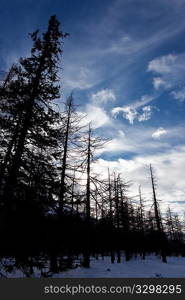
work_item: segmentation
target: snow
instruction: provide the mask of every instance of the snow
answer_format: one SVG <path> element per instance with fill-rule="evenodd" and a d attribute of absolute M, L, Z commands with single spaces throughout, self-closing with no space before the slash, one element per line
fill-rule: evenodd
<path fill-rule="evenodd" d="M 132 258 L 130 261 L 126 262 L 124 256 L 122 258 L 122 262 L 120 263 L 115 262 L 114 264 L 110 264 L 110 257 L 104 257 L 103 261 L 101 257 L 97 260 L 93 257 L 91 257 L 91 267 L 88 269 L 78 266 L 77 268 L 68 270 L 58 274 L 51 274 L 53 278 L 113 278 L 154 278 L 158 277 L 169 278 L 185 278 L 185 257 L 167 257 L 167 263 L 161 262 L 160 258 L 153 255 L 149 255 L 151 256 L 146 256 L 146 260 L 142 260 L 139 256 L 136 258 Z M 0 269 L 0 274 L 6 277 L 14 278 L 27 277 L 24 271 L 19 269 L 9 273 L 5 271 L 1 264 Z M 34 267 L 34 273 L 31 277 L 41 277 L 41 271 Z M 42 271 L 45 272 L 44 268 Z"/>
<path fill-rule="evenodd" d="M 167 257 L 168 262 L 166 263 L 161 262 L 160 258 L 155 256 L 148 256 L 144 261 L 139 257 L 126 262 L 123 256 L 122 263 L 119 263 L 110 264 L 110 257 L 105 257 L 103 261 L 100 257 L 98 261 L 94 258 L 91 258 L 91 268 L 87 269 L 80 267 L 76 269 L 69 270 L 63 273 L 58 274 L 54 274 L 53 277 L 58 278 L 101 278 L 99 277 L 108 278 L 151 278 L 155 277 L 174 278 L 185 278 L 185 258 L 179 257 Z"/>

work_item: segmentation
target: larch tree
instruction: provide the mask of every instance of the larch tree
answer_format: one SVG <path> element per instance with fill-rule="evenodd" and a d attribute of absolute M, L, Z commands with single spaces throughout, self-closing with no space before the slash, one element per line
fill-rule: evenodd
<path fill-rule="evenodd" d="M 96 176 L 94 177 L 92 173 L 93 165 L 93 164 L 96 160 L 97 156 L 97 153 L 96 153 L 98 149 L 102 148 L 106 141 L 106 140 L 101 137 L 96 135 L 93 131 L 91 124 L 89 123 L 88 131 L 84 134 L 81 141 L 83 145 L 82 155 L 83 159 L 83 166 L 85 166 L 84 171 L 86 178 L 85 191 L 85 217 L 87 225 L 86 228 L 86 248 L 84 252 L 84 259 L 83 263 L 84 267 L 89 268 L 90 266 L 90 239 L 91 217 L 91 213 L 92 205 L 91 201 L 92 187 L 94 183 L 95 185 L 96 180 Z"/>
<path fill-rule="evenodd" d="M 162 260 L 165 264 L 167 262 L 166 257 L 166 253 L 165 249 L 166 243 L 166 237 L 164 232 L 163 229 L 161 220 L 159 207 L 156 195 L 156 188 L 155 179 L 153 173 L 152 165 L 150 163 L 150 172 L 152 188 L 153 196 L 153 203 L 154 207 L 155 219 L 157 227 L 158 236 L 159 240 L 159 246 L 161 249 L 161 254 Z"/>
<path fill-rule="evenodd" d="M 39 37 L 39 30 L 30 35 L 33 41 L 33 46 L 31 50 L 31 56 L 27 58 L 21 58 L 19 63 L 15 69 L 16 78 L 8 79 L 3 91 L 2 100 L 6 103 L 12 102 L 12 106 L 11 111 L 4 111 L 4 118 L 12 119 L 14 124 L 14 131 L 11 126 L 8 128 L 10 132 L 10 140 L 4 156 L 4 160 L 2 164 L 2 172 L 8 165 L 4 189 L 4 199 L 6 199 L 6 205 L 11 207 L 17 194 L 17 188 L 19 181 L 21 172 L 25 169 L 25 158 L 37 151 L 37 149 L 30 151 L 31 145 L 38 149 L 40 148 L 45 149 L 57 143 L 56 131 L 52 128 L 53 124 L 58 120 L 58 114 L 53 110 L 52 101 L 60 97 L 60 92 L 59 79 L 57 75 L 60 68 L 60 57 L 62 52 L 61 45 L 61 41 L 66 35 L 61 32 L 59 28 L 59 23 L 55 16 L 51 16 L 46 33 Z"/>
<path fill-rule="evenodd" d="M 0 119 L 1 132 L 0 145 L 1 149 L 0 160 L 1 190 L 0 231 L 3 242 L 3 246 L 10 251 L 11 255 L 25 261 L 26 256 L 38 254 L 42 250 L 47 252 L 51 243 L 45 233 L 45 227 L 48 221 L 45 217 L 52 201 L 56 200 L 57 192 L 57 167 L 56 162 L 59 158 L 55 150 L 59 148 L 60 126 L 61 114 L 54 108 L 54 101 L 60 97 L 60 82 L 59 74 L 61 66 L 62 42 L 66 35 L 60 29 L 60 24 L 55 15 L 50 17 L 48 25 L 47 31 L 41 35 L 38 30 L 31 34 L 33 45 L 30 56 L 25 58 L 21 58 L 18 64 L 12 66 L 5 79 L 1 82 L 0 89 L 0 106 L 1 110 Z M 53 222 L 51 226 L 55 226 Z"/>

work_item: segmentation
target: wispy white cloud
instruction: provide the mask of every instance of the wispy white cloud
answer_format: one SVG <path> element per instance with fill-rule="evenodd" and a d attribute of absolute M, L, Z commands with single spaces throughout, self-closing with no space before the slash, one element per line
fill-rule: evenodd
<path fill-rule="evenodd" d="M 156 137 L 157 139 L 161 137 L 163 135 L 167 134 L 167 130 L 166 130 L 162 127 L 158 128 L 152 135 L 152 136 L 155 140 Z"/>
<path fill-rule="evenodd" d="M 118 155 L 124 156 L 124 154 L 127 154 L 132 155 L 137 153 L 138 155 L 142 155 L 148 153 L 152 153 L 156 151 L 162 151 L 166 149 L 169 149 L 171 146 L 170 142 L 171 136 L 168 136 L 168 140 L 164 141 L 162 141 L 159 139 L 153 139 L 152 136 L 153 131 L 154 133 L 154 128 L 141 128 L 134 126 L 134 128 L 125 126 L 124 128 L 122 124 L 112 135 L 112 139 L 101 149 L 100 148 L 99 154 L 106 154 L 111 157 L 112 155 L 115 156 L 115 155 L 120 156 Z"/>
<path fill-rule="evenodd" d="M 134 119 L 135 120 L 141 121 L 139 122 L 145 121 L 150 119 L 152 114 L 152 106 L 143 106 L 146 104 L 150 102 L 154 99 L 152 96 L 150 96 L 144 95 L 146 96 L 142 96 L 140 100 L 134 102 L 129 105 L 121 107 L 114 107 L 112 110 L 112 115 L 115 116 L 119 113 L 122 112 L 123 114 L 122 113 L 123 118 L 127 119 L 128 120 L 130 124 L 132 124 L 134 123 Z M 142 110 L 141 112 L 137 111 L 141 108 L 142 108 Z"/>
<path fill-rule="evenodd" d="M 155 153 L 161 152 L 165 152 L 169 151 L 175 147 L 174 145 L 184 145 L 184 134 L 185 128 L 184 126 L 166 127 L 165 129 L 161 127 L 157 128 L 146 126 L 140 124 L 132 126 L 129 126 L 118 121 L 115 125 L 114 122 L 116 120 L 112 120 L 111 127 L 107 126 L 104 130 L 106 136 L 113 138 L 98 152 L 99 155 L 104 154 L 109 157 L 115 156 L 120 157 L 124 157 L 124 155 L 131 157 L 134 155 L 142 156 L 149 155 Z"/>
<path fill-rule="evenodd" d="M 129 106 L 124 106 L 126 107 L 117 107 L 112 110 L 112 112 L 113 116 L 117 115 L 120 112 L 124 113 L 122 114 L 123 118 L 127 119 L 131 125 L 132 124 L 133 124 L 138 114 L 138 113 L 135 108 L 133 108 Z"/>
<path fill-rule="evenodd" d="M 170 84 L 166 82 L 160 77 L 154 77 L 153 80 L 153 85 L 156 90 L 157 90 L 162 87 L 166 88 L 170 87 Z"/>
<path fill-rule="evenodd" d="M 71 63 L 71 65 L 66 67 L 64 71 L 65 76 L 64 83 L 64 88 L 69 91 L 75 89 L 84 90 L 92 88 L 92 87 L 100 82 L 100 77 L 97 69 L 95 72 L 94 68 L 92 68 L 81 61 L 76 60 L 78 61 Z"/>
<path fill-rule="evenodd" d="M 165 56 L 158 57 L 149 62 L 147 70 L 149 73 L 149 71 L 154 73 L 153 84 L 154 87 L 157 91 L 159 88 L 168 89 L 175 89 L 179 89 L 179 85 L 180 86 L 184 83 L 185 69 L 185 53 L 183 53 L 174 55 L 173 54 L 169 54 Z M 182 97 L 182 93 L 177 91 L 177 93 L 175 92 L 170 95 L 174 96 L 177 100 L 177 97 Z"/>
<path fill-rule="evenodd" d="M 151 71 L 162 74 L 170 73 L 172 68 L 173 68 L 175 63 L 177 59 L 177 57 L 176 55 L 168 54 L 170 55 L 162 56 L 153 60 L 149 62 L 147 71 Z"/>
<path fill-rule="evenodd" d="M 81 115 L 84 116 L 84 117 L 81 122 L 82 125 L 87 125 L 85 124 L 91 123 L 92 128 L 96 129 L 104 126 L 110 126 L 111 124 L 111 120 L 109 116 L 106 111 L 102 108 L 89 103 L 89 104 L 86 105 L 85 110 L 84 112 L 77 112 Z"/>
<path fill-rule="evenodd" d="M 180 101 L 184 101 L 185 99 L 185 87 L 177 91 L 172 91 L 171 94 L 174 98 L 175 99 Z"/>
<path fill-rule="evenodd" d="M 97 92 L 98 93 L 93 93 L 91 96 L 91 101 L 92 103 L 97 105 L 106 104 L 109 102 L 113 102 L 117 99 L 116 98 L 114 91 L 111 89 L 104 89 Z"/>
<path fill-rule="evenodd" d="M 142 108 L 142 112 L 138 117 L 138 121 L 140 122 L 149 120 L 151 118 L 152 114 L 153 107 L 151 106 L 145 106 Z"/>
<path fill-rule="evenodd" d="M 89 95 L 87 104 L 84 106 L 84 110 L 83 112 L 79 111 L 79 115 L 84 115 L 82 122 L 84 125 L 90 122 L 91 122 L 91 124 L 94 129 L 97 128 L 108 126 L 112 127 L 112 119 L 107 110 L 106 111 L 107 104 L 111 103 L 117 100 L 114 91 L 111 89 L 102 89 L 98 91 Z"/>

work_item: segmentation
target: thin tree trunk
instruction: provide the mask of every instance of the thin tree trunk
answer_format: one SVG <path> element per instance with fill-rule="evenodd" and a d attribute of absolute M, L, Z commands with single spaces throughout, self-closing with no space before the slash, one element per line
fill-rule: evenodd
<path fill-rule="evenodd" d="M 64 149 L 62 161 L 62 168 L 60 184 L 60 188 L 59 203 L 59 214 L 63 214 L 64 202 L 65 185 L 66 167 L 67 155 L 68 149 L 68 145 L 69 133 L 71 117 L 72 101 L 72 94 L 68 100 L 70 101 L 67 104 L 67 121 L 65 134 Z"/>
<path fill-rule="evenodd" d="M 90 228 L 90 171 L 91 153 L 91 129 L 89 124 L 88 138 L 88 142 L 87 157 L 87 175 L 86 194 L 86 217 L 87 229 L 86 244 L 86 248 L 84 254 L 84 259 L 83 266 L 87 268 L 91 267 L 90 266 Z"/>
<path fill-rule="evenodd" d="M 156 197 L 155 186 L 153 173 L 151 164 L 150 167 L 151 178 L 153 194 L 154 206 L 155 216 L 158 232 L 159 237 L 159 241 L 161 245 L 161 252 L 162 262 L 166 263 L 167 262 L 166 258 L 165 247 L 166 240 L 165 235 L 161 227 L 160 217 L 158 209 L 158 205 Z"/>

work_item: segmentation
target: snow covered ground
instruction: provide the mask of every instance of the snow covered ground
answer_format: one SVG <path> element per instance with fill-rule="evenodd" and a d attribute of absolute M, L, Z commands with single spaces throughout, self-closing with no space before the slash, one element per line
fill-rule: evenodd
<path fill-rule="evenodd" d="M 105 257 L 103 261 L 102 259 L 96 260 L 95 258 L 91 258 L 91 269 L 85 269 L 80 267 L 76 269 L 70 270 L 60 274 L 56 274 L 52 277 L 61 278 L 70 278 L 74 277 L 79 278 L 93 278 L 100 277 L 109 278 L 111 277 L 116 278 L 120 277 L 121 278 L 146 278 L 161 277 L 168 278 L 172 277 L 181 278 L 185 278 L 185 258 L 179 257 L 168 257 L 168 264 L 162 263 L 159 257 L 152 256 L 148 256 L 145 261 L 139 257 L 135 259 L 131 259 L 128 263 L 125 260 L 123 256 L 123 262 L 119 264 L 118 263 L 110 264 L 110 257 Z"/>
<path fill-rule="evenodd" d="M 139 257 L 133 258 L 127 263 L 123 255 L 121 264 L 116 263 L 112 264 L 110 262 L 110 257 L 105 257 L 103 261 L 100 257 L 97 261 L 93 256 L 91 259 L 91 268 L 87 269 L 80 267 L 73 269 L 68 270 L 59 274 L 53 274 L 52 277 L 55 278 L 96 278 L 100 277 L 107 278 L 152 278 L 159 277 L 168 278 L 172 277 L 177 278 L 185 278 L 185 258 L 179 257 L 167 257 L 167 264 L 161 262 L 160 257 L 152 256 L 147 256 L 145 260 L 143 260 Z M 16 270 L 10 273 L 6 272 L 0 267 L 0 271 L 4 276 L 13 278 L 27 277 L 21 270 Z M 33 277 L 41 277 L 41 271 L 35 268 Z"/>

